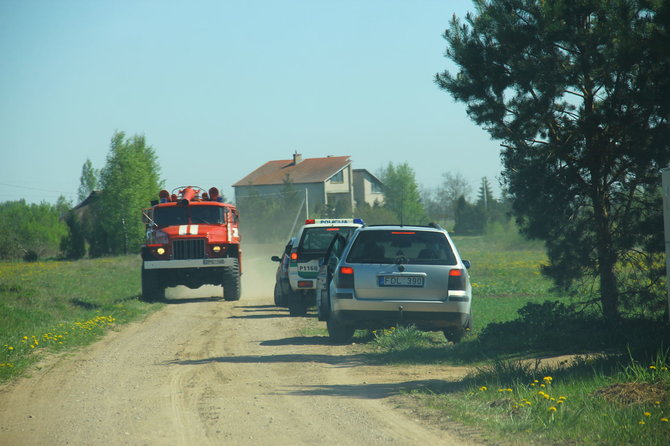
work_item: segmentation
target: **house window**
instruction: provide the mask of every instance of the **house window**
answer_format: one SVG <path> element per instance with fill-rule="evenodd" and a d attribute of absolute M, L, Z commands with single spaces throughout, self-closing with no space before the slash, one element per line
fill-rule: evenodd
<path fill-rule="evenodd" d="M 341 170 L 341 171 L 332 176 L 330 180 L 331 183 L 336 183 L 340 184 L 344 182 L 343 170 Z"/>
<path fill-rule="evenodd" d="M 381 184 L 377 182 L 373 181 L 372 183 L 371 181 L 371 192 L 374 193 L 383 193 L 383 190 Z"/>

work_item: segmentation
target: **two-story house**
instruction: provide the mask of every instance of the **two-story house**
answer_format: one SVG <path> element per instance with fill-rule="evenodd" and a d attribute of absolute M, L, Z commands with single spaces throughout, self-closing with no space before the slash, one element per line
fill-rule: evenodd
<path fill-rule="evenodd" d="M 319 209 L 334 208 L 343 208 L 351 212 L 357 203 L 366 202 L 373 205 L 375 199 L 383 203 L 383 194 L 381 194 L 381 182 L 364 169 L 352 169 L 350 156 L 333 156 L 303 159 L 301 154 L 294 153 L 292 159 L 269 161 L 258 168 L 234 184 L 236 203 L 245 197 L 253 195 L 270 197 L 277 196 L 289 185 L 294 190 L 304 194 L 304 198 L 309 210 L 308 214 Z"/>

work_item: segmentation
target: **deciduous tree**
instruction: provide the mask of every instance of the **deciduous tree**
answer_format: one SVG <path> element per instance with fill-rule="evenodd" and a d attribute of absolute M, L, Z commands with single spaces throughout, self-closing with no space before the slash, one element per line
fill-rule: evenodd
<path fill-rule="evenodd" d="M 92 162 L 88 158 L 83 165 L 81 174 L 80 179 L 80 185 L 78 191 L 78 199 L 80 203 L 87 198 L 90 194 L 92 192 L 98 188 L 98 178 L 99 174 L 97 170 L 93 168 Z"/>
<path fill-rule="evenodd" d="M 380 178 L 384 186 L 385 202 L 384 206 L 395 214 L 400 222 L 406 224 L 427 224 L 427 218 L 421 200 L 419 189 L 413 169 L 406 163 L 400 164 L 396 166 L 390 162 L 386 168 L 381 173 Z"/>
<path fill-rule="evenodd" d="M 144 136 L 134 136 L 128 139 L 123 132 L 116 132 L 112 138 L 106 164 L 100 173 L 101 197 L 95 206 L 95 214 L 101 238 L 97 254 L 118 254 L 138 251 L 144 237 L 144 227 L 141 217 L 141 209 L 149 206 L 152 199 L 156 198 L 158 191 L 163 187 L 160 178 L 160 169 L 154 149 L 146 143 Z"/>

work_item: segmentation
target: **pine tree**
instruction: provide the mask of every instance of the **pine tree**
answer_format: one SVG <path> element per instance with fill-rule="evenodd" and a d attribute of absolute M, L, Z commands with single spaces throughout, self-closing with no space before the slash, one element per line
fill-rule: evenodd
<path fill-rule="evenodd" d="M 437 84 L 466 105 L 469 116 L 502 143 L 503 181 L 513 204 L 513 211 L 524 234 L 546 242 L 550 264 L 544 271 L 562 288 L 568 288 L 585 278 L 593 277 L 603 313 L 610 321 L 619 318 L 621 292 L 632 290 L 616 273 L 643 245 L 651 256 L 662 244 L 650 243 L 661 235 L 659 189 L 659 170 L 670 162 L 670 97 L 668 93 L 670 54 L 668 2 L 636 0 L 585 0 L 563 1 L 522 0 L 475 0 L 476 14 L 467 14 L 464 24 L 455 16 L 444 36 L 448 42 L 447 56 L 458 65 L 458 74 L 446 72 L 436 75 Z"/>

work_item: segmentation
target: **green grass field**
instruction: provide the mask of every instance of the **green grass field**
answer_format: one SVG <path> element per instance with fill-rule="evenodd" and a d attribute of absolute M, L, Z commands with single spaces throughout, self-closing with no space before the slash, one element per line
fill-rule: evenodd
<path fill-rule="evenodd" d="M 455 238 L 462 257 L 472 261 L 474 328 L 459 345 L 447 344 L 441 333 L 424 333 L 409 327 L 356 333 L 357 348 L 363 348 L 371 361 L 396 367 L 406 364 L 467 365 L 476 371 L 459 382 L 445 382 L 412 395 L 424 405 L 484 432 L 485 436 L 512 444 L 670 445 L 670 374 L 667 348 L 670 344 L 669 326 L 644 320 L 625 320 L 615 327 L 607 326 L 594 314 L 573 313 L 567 306 L 572 300 L 553 292 L 551 283 L 538 273 L 546 258 L 541 245 L 525 242 L 515 235 L 504 234 L 499 236 Z M 109 329 L 143 317 L 162 306 L 138 301 L 140 258 L 131 256 L 71 262 L 0 263 L 0 383 L 21 374 L 45 352 L 56 352 L 93 342 Z M 532 358 L 569 354 L 574 360 L 549 366 L 538 366 Z M 310 336 L 327 336 L 324 324 L 310 319 L 303 333 Z"/>

